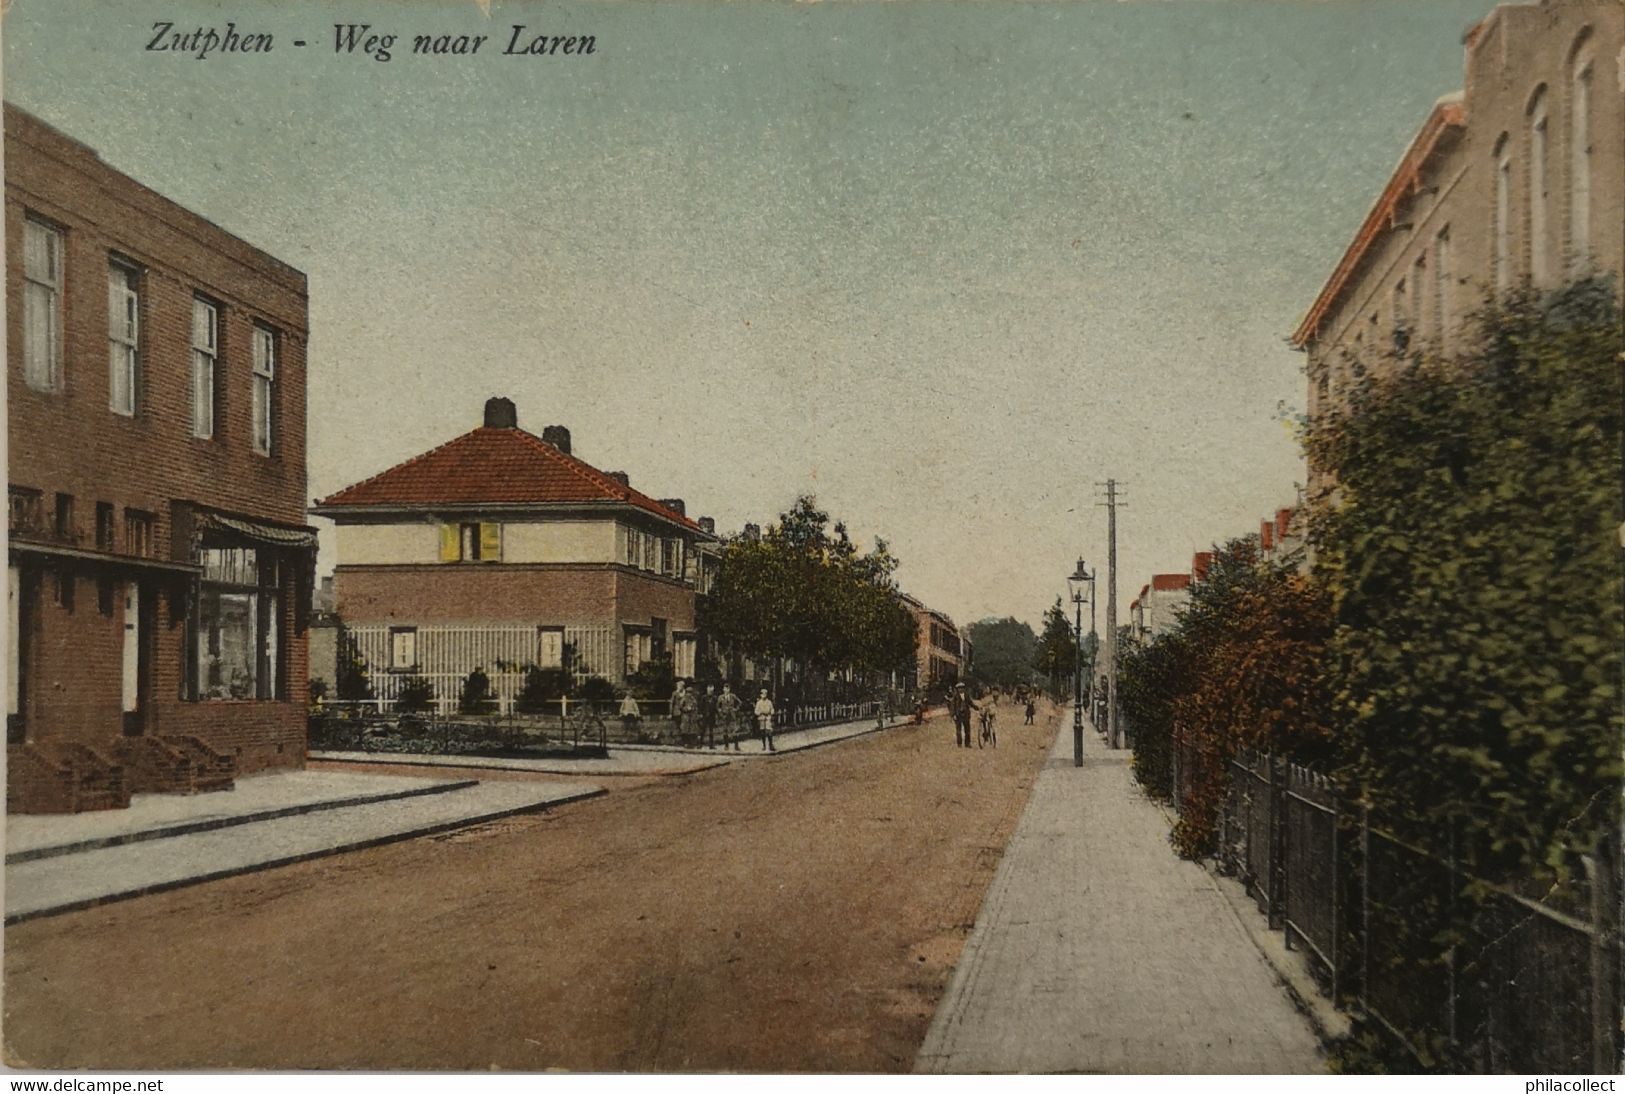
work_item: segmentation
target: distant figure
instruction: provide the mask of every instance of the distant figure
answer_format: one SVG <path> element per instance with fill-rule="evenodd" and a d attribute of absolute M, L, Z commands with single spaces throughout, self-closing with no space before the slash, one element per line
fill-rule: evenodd
<path fill-rule="evenodd" d="M 680 709 L 685 688 L 685 681 L 681 678 L 677 678 L 668 706 L 668 714 L 672 727 L 672 734 L 674 738 L 680 736 Z"/>
<path fill-rule="evenodd" d="M 978 741 L 978 749 L 984 745 L 997 748 L 996 728 L 995 727 L 996 715 L 994 704 L 991 700 L 981 707 L 979 712 L 980 724 L 980 737 Z"/>
<path fill-rule="evenodd" d="M 914 724 L 919 725 L 924 724 L 927 707 L 926 700 L 923 694 L 916 698 L 914 712 Z"/>
<path fill-rule="evenodd" d="M 973 706 L 965 684 L 959 683 L 950 694 L 948 702 L 950 712 L 954 720 L 956 735 L 956 746 L 968 748 L 972 747 L 972 738 L 970 718 Z"/>
<path fill-rule="evenodd" d="M 764 740 L 765 751 L 776 752 L 773 736 L 773 718 L 775 711 L 774 705 L 768 695 L 768 691 L 763 689 L 754 708 L 754 712 L 758 725 L 758 729 Z"/>
<path fill-rule="evenodd" d="M 632 694 L 628 692 L 620 703 L 619 714 L 624 728 L 629 735 L 636 736 L 638 726 L 641 721 L 641 712 L 639 704 Z"/>
<path fill-rule="evenodd" d="M 738 696 L 732 693 L 730 685 L 724 684 L 722 692 L 716 702 L 716 719 L 722 730 L 722 741 L 724 750 L 731 746 L 733 750 L 739 751 L 739 722 L 742 712 L 742 707 Z"/>
<path fill-rule="evenodd" d="M 697 744 L 700 739 L 700 697 L 693 687 L 685 685 L 678 702 L 678 714 L 680 729 L 680 739 L 685 744 Z"/>
<path fill-rule="evenodd" d="M 700 713 L 707 748 L 715 748 L 716 742 L 717 714 L 717 704 L 716 689 L 714 685 L 708 685 L 705 694 L 700 702 Z"/>
<path fill-rule="evenodd" d="M 1029 694 L 1025 701 L 1025 725 L 1033 725 L 1035 716 L 1036 709 L 1034 699 Z"/>

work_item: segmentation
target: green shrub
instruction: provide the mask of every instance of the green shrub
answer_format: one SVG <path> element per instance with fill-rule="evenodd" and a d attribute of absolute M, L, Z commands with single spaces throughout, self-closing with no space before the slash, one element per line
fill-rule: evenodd
<path fill-rule="evenodd" d="M 540 714 L 552 709 L 561 698 L 570 695 L 573 683 L 572 675 L 560 668 L 545 669 L 532 665 L 527 668 L 521 688 L 515 700 L 515 709 L 522 714 Z"/>
<path fill-rule="evenodd" d="M 416 713 L 430 710 L 436 697 L 433 684 L 422 676 L 413 675 L 403 681 L 399 690 L 395 705 L 397 711 L 405 713 Z"/>

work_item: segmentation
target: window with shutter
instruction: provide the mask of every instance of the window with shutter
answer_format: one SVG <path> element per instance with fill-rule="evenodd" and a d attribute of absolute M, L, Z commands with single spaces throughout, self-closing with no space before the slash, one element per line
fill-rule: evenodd
<path fill-rule="evenodd" d="M 501 560 L 501 525 L 497 523 L 483 523 L 479 524 L 479 559 L 483 561 L 496 562 Z"/>
<path fill-rule="evenodd" d="M 458 525 L 452 524 L 441 524 L 439 528 L 440 560 L 444 562 L 460 561 L 459 529 Z"/>

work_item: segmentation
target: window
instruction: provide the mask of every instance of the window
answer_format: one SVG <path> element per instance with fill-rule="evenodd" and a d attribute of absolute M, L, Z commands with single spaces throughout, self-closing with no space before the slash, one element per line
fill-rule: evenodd
<path fill-rule="evenodd" d="M 1547 109 L 1543 88 L 1536 96 L 1530 111 L 1529 207 L 1530 275 L 1538 287 L 1548 284 L 1551 272 L 1549 256 L 1548 221 L 1547 210 L 1549 173 L 1548 164 L 1549 140 Z"/>
<path fill-rule="evenodd" d="M 192 428 L 194 437 L 205 439 L 213 438 L 215 426 L 216 372 L 219 326 L 217 305 L 201 298 L 194 298 L 191 339 L 191 374 Z"/>
<path fill-rule="evenodd" d="M 544 627 L 538 629 L 538 641 L 537 666 L 544 669 L 558 669 L 564 667 L 564 632 L 562 628 Z"/>
<path fill-rule="evenodd" d="M 39 534 L 44 531 L 43 506 L 43 495 L 40 490 L 26 487 L 12 486 L 8 488 L 9 518 L 9 529 L 11 534 Z"/>
<path fill-rule="evenodd" d="M 625 637 L 625 647 L 626 673 L 630 674 L 635 672 L 645 663 L 651 660 L 651 636 L 647 631 L 627 629 Z"/>
<path fill-rule="evenodd" d="M 661 618 L 652 618 L 651 623 L 649 641 L 649 658 L 656 660 L 665 658 L 667 651 L 668 620 Z"/>
<path fill-rule="evenodd" d="M 132 417 L 136 413 L 140 380 L 139 331 L 140 311 L 140 274 L 131 268 L 114 261 L 109 268 L 109 407 L 116 413 Z"/>
<path fill-rule="evenodd" d="M 268 456 L 273 453 L 273 443 L 277 346 L 276 334 L 268 328 L 256 325 L 253 334 L 253 386 L 251 404 L 253 447 L 256 453 Z"/>
<path fill-rule="evenodd" d="M 668 576 L 675 576 L 678 571 L 678 549 L 679 545 L 676 540 L 662 538 L 660 542 L 661 553 L 660 566 L 660 574 Z"/>
<path fill-rule="evenodd" d="M 489 522 L 463 522 L 458 524 L 441 524 L 440 558 L 445 562 L 501 561 L 501 524 Z"/>
<path fill-rule="evenodd" d="M 417 630 L 413 627 L 391 627 L 388 633 L 389 645 L 389 667 L 391 671 L 409 671 L 417 667 Z"/>
<path fill-rule="evenodd" d="M 114 507 L 111 503 L 103 502 L 98 502 L 96 506 L 96 549 L 103 551 L 113 551 L 115 547 Z"/>
<path fill-rule="evenodd" d="M 57 604 L 67 613 L 73 613 L 75 606 L 75 598 L 76 584 L 74 574 L 66 568 L 62 568 L 55 571 L 55 592 Z"/>
<path fill-rule="evenodd" d="M 1404 279 L 1400 279 L 1395 285 L 1392 292 L 1392 307 L 1394 320 L 1393 333 L 1393 349 L 1396 354 L 1403 354 L 1408 350 L 1410 339 L 1410 327 L 1407 310 L 1406 283 Z"/>
<path fill-rule="evenodd" d="M 40 391 L 60 391 L 62 382 L 62 326 L 61 321 L 63 236 L 60 230 L 28 217 L 25 221 L 24 259 L 24 377 L 28 386 Z"/>
<path fill-rule="evenodd" d="M 1582 58 L 1576 63 L 1572 86 L 1569 188 L 1569 254 L 1574 272 L 1583 270 L 1590 256 L 1591 156 L 1590 129 L 1592 66 L 1589 58 Z"/>
<path fill-rule="evenodd" d="M 280 634 L 278 624 L 282 601 L 279 579 L 281 568 L 272 552 L 246 547 L 205 547 L 201 552 L 202 573 L 195 636 L 197 698 L 209 700 L 273 699 L 279 697 Z"/>
<path fill-rule="evenodd" d="M 656 537 L 649 533 L 642 533 L 642 539 L 643 555 L 641 564 L 643 569 L 651 571 L 656 570 Z"/>
<path fill-rule="evenodd" d="M 628 565 L 637 566 L 639 559 L 639 533 L 634 529 L 629 527 L 624 530 L 624 560 Z"/>
<path fill-rule="evenodd" d="M 127 553 L 142 557 L 151 557 L 155 549 L 155 518 L 152 514 L 127 508 L 125 512 L 125 548 Z"/>
<path fill-rule="evenodd" d="M 55 497 L 55 504 L 53 530 L 57 539 L 70 542 L 77 539 L 74 521 L 74 500 L 71 494 L 57 493 Z"/>
<path fill-rule="evenodd" d="M 1493 241 L 1494 284 L 1498 295 L 1507 293 L 1512 287 L 1512 267 L 1510 237 L 1511 191 L 1512 165 L 1508 139 L 1503 137 L 1497 149 L 1495 176 Z"/>
<path fill-rule="evenodd" d="M 1408 316 L 1411 330 L 1420 332 L 1422 328 L 1423 298 L 1426 270 L 1426 260 L 1424 256 L 1418 256 L 1413 265 L 1410 276 L 1410 301 L 1408 311 Z"/>
<path fill-rule="evenodd" d="M 1437 234 L 1434 245 L 1434 293 L 1433 334 L 1441 349 L 1445 349 L 1448 341 L 1451 302 L 1450 295 L 1450 239 L 1448 226 Z"/>

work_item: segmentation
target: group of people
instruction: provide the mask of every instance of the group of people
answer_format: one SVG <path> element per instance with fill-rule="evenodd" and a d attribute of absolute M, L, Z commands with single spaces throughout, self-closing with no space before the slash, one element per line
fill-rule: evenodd
<path fill-rule="evenodd" d="M 678 679 L 668 708 L 679 741 L 686 744 L 702 744 L 708 748 L 717 748 L 720 740 L 721 748 L 740 751 L 740 740 L 745 734 L 748 719 L 752 719 L 767 751 L 776 751 L 774 740 L 774 705 L 766 689 L 762 689 L 753 708 L 747 711 L 744 700 L 732 691 L 731 685 L 724 683 L 719 694 L 716 685 L 708 685 L 702 695 L 692 680 Z M 637 716 L 636 700 L 628 694 L 622 705 L 622 718 Z"/>
<path fill-rule="evenodd" d="M 996 686 L 982 702 L 978 703 L 971 695 L 965 683 L 958 683 L 948 695 L 948 708 L 955 725 L 956 747 L 972 748 L 972 714 L 977 715 L 980 725 L 980 733 L 975 742 L 976 747 L 997 747 L 996 722 L 996 705 L 1003 694 Z M 1036 712 L 1036 693 L 1025 687 L 1018 687 L 1011 695 L 1012 700 L 1023 707 L 1026 725 L 1033 725 Z"/>

